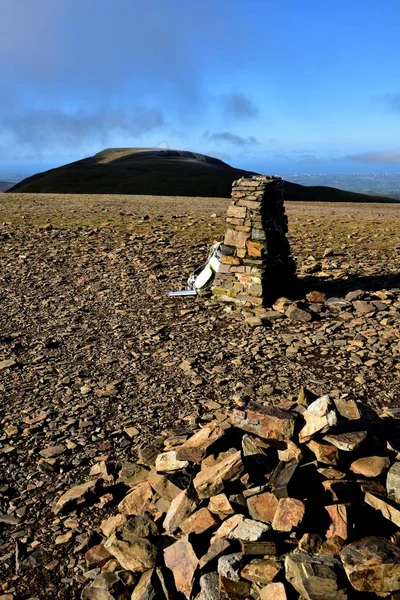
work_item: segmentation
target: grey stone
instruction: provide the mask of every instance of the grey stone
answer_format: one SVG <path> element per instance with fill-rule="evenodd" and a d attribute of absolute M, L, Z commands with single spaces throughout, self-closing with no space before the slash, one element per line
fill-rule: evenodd
<path fill-rule="evenodd" d="M 200 581 L 200 593 L 197 600 L 223 600 L 224 596 L 221 595 L 219 591 L 219 578 L 217 572 L 212 572 L 201 576 Z"/>
<path fill-rule="evenodd" d="M 260 539 L 264 533 L 271 530 L 270 525 L 257 521 L 249 519 L 245 519 L 238 524 L 238 525 L 228 537 L 245 541 L 256 541 Z"/>
<path fill-rule="evenodd" d="M 393 499 L 400 504 L 400 462 L 395 462 L 388 471 L 387 476 L 386 484 L 387 490 L 389 497 Z"/>
<path fill-rule="evenodd" d="M 232 554 L 226 555 L 219 558 L 218 563 L 218 574 L 234 581 L 240 581 L 240 574 L 242 566 L 243 558 L 243 553 L 234 553 Z"/>

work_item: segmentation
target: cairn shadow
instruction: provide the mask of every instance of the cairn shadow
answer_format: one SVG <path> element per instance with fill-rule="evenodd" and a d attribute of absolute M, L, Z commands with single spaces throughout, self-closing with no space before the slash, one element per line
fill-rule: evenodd
<path fill-rule="evenodd" d="M 319 277 L 310 275 L 293 280 L 285 285 L 284 293 L 289 299 L 298 300 L 304 298 L 306 294 L 312 291 L 319 291 L 324 293 L 327 298 L 333 297 L 337 297 L 341 298 L 350 292 L 360 290 L 366 292 L 374 292 L 384 290 L 389 290 L 395 288 L 400 288 L 400 273 L 392 274 L 383 274 L 370 276 L 358 275 L 354 275 L 350 276 L 345 279 L 340 278 L 327 280 Z"/>

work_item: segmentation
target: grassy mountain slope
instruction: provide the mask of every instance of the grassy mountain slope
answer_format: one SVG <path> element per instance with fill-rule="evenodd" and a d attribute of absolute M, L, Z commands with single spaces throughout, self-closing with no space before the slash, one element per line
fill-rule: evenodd
<path fill-rule="evenodd" d="M 30 177 L 13 186 L 9 192 L 51 193 L 135 194 L 144 195 L 181 196 L 230 197 L 232 181 L 241 177 L 255 174 L 250 172 L 234 168 L 218 159 L 188 151 L 136 148 L 115 148 L 105 150 L 92 157 L 71 163 Z M 285 182 L 285 196 L 287 200 L 349 202 L 377 202 L 394 201 L 385 198 L 343 191 L 327 187 L 311 187 Z"/>

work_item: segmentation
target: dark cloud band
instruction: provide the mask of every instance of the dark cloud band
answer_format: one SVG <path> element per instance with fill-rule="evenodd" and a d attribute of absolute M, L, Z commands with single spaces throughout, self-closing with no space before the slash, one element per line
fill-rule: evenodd
<path fill-rule="evenodd" d="M 210 141 L 222 143 L 226 143 L 230 144 L 234 146 L 242 147 L 258 145 L 259 143 L 255 137 L 251 136 L 247 137 L 243 137 L 233 133 L 229 132 L 211 132 L 206 131 L 203 135 L 203 139 Z"/>
<path fill-rule="evenodd" d="M 400 149 L 393 149 L 395 150 L 379 151 L 372 151 L 355 154 L 347 155 L 345 158 L 355 162 L 364 163 L 371 163 L 394 164 L 400 164 Z"/>

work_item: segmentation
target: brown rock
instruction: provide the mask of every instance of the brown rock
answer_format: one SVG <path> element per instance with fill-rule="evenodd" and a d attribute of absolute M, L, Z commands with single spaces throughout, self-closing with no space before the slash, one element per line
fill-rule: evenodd
<path fill-rule="evenodd" d="M 100 544 L 94 546 L 88 550 L 85 555 L 86 566 L 90 568 L 103 566 L 112 556 L 108 550 L 106 549 L 104 545 Z"/>
<path fill-rule="evenodd" d="M 53 508 L 54 514 L 58 514 L 64 507 L 67 504 L 72 501 L 76 500 L 80 498 L 84 495 L 90 490 L 92 490 L 96 486 L 97 480 L 90 480 L 88 482 L 74 486 L 62 495 L 56 502 Z"/>
<path fill-rule="evenodd" d="M 347 592 L 341 581 L 341 568 L 340 561 L 334 557 L 328 556 L 311 556 L 302 552 L 288 554 L 285 559 L 285 563 L 286 579 L 295 589 L 299 594 L 307 600 L 347 600 L 348 597 Z"/>
<path fill-rule="evenodd" d="M 158 500 L 154 502 L 155 511 L 152 510 L 153 517 L 156 521 L 157 520 L 167 513 L 170 507 L 170 503 L 169 501 L 162 498 L 159 498 Z"/>
<path fill-rule="evenodd" d="M 96 476 L 105 480 L 106 481 L 113 481 L 113 476 L 108 473 L 108 470 L 107 465 L 105 461 L 99 461 L 94 464 L 91 469 L 89 473 L 90 477 L 95 476 Z"/>
<path fill-rule="evenodd" d="M 224 244 L 228 246 L 234 246 L 238 248 L 246 248 L 246 243 L 249 238 L 249 233 L 228 229 L 226 232 L 224 239 Z"/>
<path fill-rule="evenodd" d="M 148 508 L 150 504 L 153 495 L 151 487 L 147 481 L 139 484 L 122 500 L 118 506 L 118 510 L 123 514 L 130 515 L 137 515 Z"/>
<path fill-rule="evenodd" d="M 306 295 L 306 299 L 311 303 L 324 303 L 326 300 L 326 294 L 322 292 L 316 290 L 310 292 Z"/>
<path fill-rule="evenodd" d="M 291 300 L 285 297 L 281 297 L 273 304 L 272 308 L 276 311 L 281 313 L 285 313 L 288 307 L 292 304 Z"/>
<path fill-rule="evenodd" d="M 244 516 L 241 514 L 236 514 L 224 521 L 215 533 L 213 537 L 213 541 L 219 538 L 226 538 L 230 537 L 230 535 L 244 519 Z"/>
<path fill-rule="evenodd" d="M 320 554 L 327 555 L 338 556 L 345 545 L 346 545 L 346 541 L 338 535 L 335 535 L 330 538 L 324 542 L 322 544 L 320 548 Z"/>
<path fill-rule="evenodd" d="M 9 359 L 5 359 L 1 361 L 0 362 L 0 371 L 4 370 L 11 367 L 15 366 L 18 364 L 16 360 L 13 358 Z"/>
<path fill-rule="evenodd" d="M 287 596 L 284 585 L 283 583 L 271 583 L 261 589 L 259 595 L 261 600 L 287 600 Z"/>
<path fill-rule="evenodd" d="M 282 571 L 282 565 L 277 559 L 266 559 L 256 558 L 251 561 L 241 570 L 241 577 L 244 579 L 252 582 L 266 584 L 272 582 L 275 577 Z"/>
<path fill-rule="evenodd" d="M 201 463 L 201 470 L 205 470 L 207 468 L 215 467 L 219 463 L 231 456 L 237 453 L 237 448 L 231 448 L 226 451 L 221 452 L 217 455 L 210 455 L 205 458 Z"/>
<path fill-rule="evenodd" d="M 220 263 L 226 265 L 240 265 L 240 260 L 234 256 L 222 255 L 220 258 Z"/>
<path fill-rule="evenodd" d="M 189 517 L 181 523 L 180 528 L 184 535 L 187 535 L 191 533 L 200 534 L 204 532 L 208 529 L 217 525 L 219 522 L 212 514 L 207 508 L 202 508 L 196 512 Z"/>
<path fill-rule="evenodd" d="M 105 548 L 118 560 L 123 569 L 129 570 L 135 572 L 141 573 L 154 567 L 156 562 L 157 548 L 148 540 L 138 537 L 134 537 L 129 541 L 120 540 L 116 533 L 113 533 L 104 544 Z"/>
<path fill-rule="evenodd" d="M 183 594 L 187 598 L 189 599 L 192 591 L 194 575 L 198 565 L 198 560 L 188 539 L 188 537 L 184 537 L 166 548 L 164 551 L 164 558 L 166 566 L 172 571 L 177 590 Z"/>
<path fill-rule="evenodd" d="M 138 483 L 142 483 L 146 481 L 148 477 L 149 473 L 146 469 L 134 463 L 127 462 L 122 465 L 121 471 L 119 473 L 119 480 L 129 487 L 134 488 Z"/>
<path fill-rule="evenodd" d="M 302 457 L 302 454 L 300 449 L 295 443 L 290 440 L 285 440 L 286 448 L 284 449 L 278 449 L 278 457 L 280 461 L 284 462 L 288 462 L 294 459 L 297 461 L 300 461 Z"/>
<path fill-rule="evenodd" d="M 157 596 L 156 593 L 153 582 L 154 578 L 154 568 L 142 574 L 131 595 L 129 600 L 155 600 Z"/>
<path fill-rule="evenodd" d="M 125 523 L 127 519 L 125 515 L 121 514 L 118 514 L 105 519 L 100 523 L 100 528 L 102 532 L 105 537 L 109 537 L 114 531 Z"/>
<path fill-rule="evenodd" d="M 213 466 L 200 471 L 196 476 L 193 483 L 200 499 L 213 496 L 223 491 L 225 481 L 234 481 L 240 477 L 244 469 L 241 457 L 241 452 L 237 451 L 220 462 Z"/>
<path fill-rule="evenodd" d="M 351 463 L 350 470 L 356 474 L 362 475 L 366 477 L 377 477 L 385 470 L 390 466 L 390 460 L 388 457 L 380 456 L 370 456 L 366 457 L 360 458 Z"/>
<path fill-rule="evenodd" d="M 367 431 L 349 431 L 351 432 L 346 432 L 334 434 L 329 434 L 324 436 L 324 441 L 325 441 L 334 445 L 340 450 L 347 451 L 353 451 L 366 439 L 367 435 Z"/>
<path fill-rule="evenodd" d="M 305 509 L 304 503 L 297 499 L 293 498 L 281 498 L 279 501 L 272 523 L 273 530 L 288 532 L 292 531 L 292 529 L 297 527 L 304 517 Z"/>
<path fill-rule="evenodd" d="M 274 555 L 278 554 L 278 549 L 276 544 L 273 540 L 263 541 L 252 541 L 240 540 L 242 554 L 247 555 L 259 556 Z"/>
<path fill-rule="evenodd" d="M 261 438 L 275 440 L 287 440 L 292 438 L 294 431 L 295 419 L 290 413 L 277 408 L 250 403 L 249 408 L 246 412 L 238 410 L 232 410 L 231 421 L 233 425 L 250 433 L 260 436 Z"/>
<path fill-rule="evenodd" d="M 227 497 L 225 493 L 222 493 L 215 496 L 210 497 L 208 507 L 211 512 L 220 516 L 223 517 L 231 515 L 235 512 Z"/>
<path fill-rule="evenodd" d="M 294 304 L 292 304 L 292 305 L 288 307 L 285 313 L 288 318 L 292 321 L 299 322 L 308 322 L 312 320 L 312 316 L 311 313 L 300 308 Z"/>
<path fill-rule="evenodd" d="M 251 585 L 249 582 L 243 581 L 234 581 L 225 577 L 221 575 L 219 577 L 219 585 L 220 593 L 225 597 L 231 600 L 241 600 L 242 598 L 247 600 L 249 596 Z"/>
<path fill-rule="evenodd" d="M 336 465 L 338 460 L 338 451 L 337 447 L 333 445 L 326 442 L 322 442 L 314 440 L 311 440 L 307 445 L 314 454 L 319 462 L 330 465 Z"/>
<path fill-rule="evenodd" d="M 260 257 L 262 256 L 265 249 L 265 244 L 261 242 L 253 240 L 248 240 L 247 245 L 247 251 L 249 256 L 254 257 Z"/>
<path fill-rule="evenodd" d="M 306 407 L 315 399 L 311 392 L 306 388 L 305 387 L 301 387 L 297 398 L 297 403 L 298 405 Z"/>
<path fill-rule="evenodd" d="M 214 424 L 209 424 L 202 428 L 184 442 L 177 450 L 177 456 L 178 460 L 189 461 L 199 463 L 205 458 L 208 448 L 224 435 L 224 429 L 221 427 Z"/>
<path fill-rule="evenodd" d="M 68 543 L 72 538 L 73 536 L 73 532 L 71 531 L 67 531 L 66 533 L 56 536 L 55 541 L 55 545 L 59 545 Z"/>
<path fill-rule="evenodd" d="M 82 590 L 82 594 L 81 596 L 82 600 L 114 600 L 116 594 L 121 588 L 121 580 L 117 574 L 110 572 L 106 572 L 98 574 L 91 583 Z"/>
<path fill-rule="evenodd" d="M 361 300 L 357 300 L 353 302 L 353 305 L 357 313 L 362 314 L 368 314 L 374 312 L 377 308 L 370 302 L 365 301 Z"/>
<path fill-rule="evenodd" d="M 347 539 L 348 532 L 347 521 L 347 506 L 344 504 L 337 504 L 333 505 L 329 505 L 325 507 L 331 519 L 331 523 L 325 537 L 330 538 L 334 536 L 340 536 L 343 540 Z"/>
<path fill-rule="evenodd" d="M 335 398 L 334 401 L 337 410 L 341 416 L 349 420 L 358 420 L 361 418 L 361 414 L 359 406 L 355 400 L 349 400 L 341 398 Z"/>
<path fill-rule="evenodd" d="M 239 206 L 232 204 L 230 204 L 227 211 L 227 216 L 230 217 L 236 218 L 243 219 L 246 217 L 247 209 L 245 206 Z"/>
<path fill-rule="evenodd" d="M 132 426 L 130 427 L 126 427 L 124 430 L 125 433 L 131 438 L 132 438 L 138 435 L 139 434 L 139 430 L 136 427 Z"/>
<path fill-rule="evenodd" d="M 187 490 L 184 490 L 173 499 L 166 515 L 163 525 L 165 529 L 168 533 L 174 533 L 184 520 L 192 514 L 197 505 L 197 500 L 193 498 L 189 497 Z"/>
<path fill-rule="evenodd" d="M 176 596 L 175 590 L 172 587 L 168 578 L 166 578 L 167 568 L 165 567 L 157 567 L 156 572 L 158 581 L 160 584 L 162 592 L 162 600 L 175 600 Z M 158 595 L 153 599 L 158 600 Z"/>
<path fill-rule="evenodd" d="M 394 523 L 400 528 L 400 510 L 392 506 L 387 502 L 381 498 L 375 496 L 371 493 L 367 492 L 365 495 L 365 501 L 367 504 L 380 511 L 383 517 L 389 520 Z"/>
<path fill-rule="evenodd" d="M 155 462 L 158 455 L 163 450 L 165 439 L 163 436 L 156 436 L 151 443 L 139 449 L 138 454 L 138 463 L 145 466 L 150 467 L 155 466 Z"/>
<path fill-rule="evenodd" d="M 250 515 L 255 520 L 267 523 L 272 523 L 274 516 L 278 506 L 278 500 L 274 494 L 267 492 L 261 494 L 253 496 L 247 499 L 247 504 Z"/>
<path fill-rule="evenodd" d="M 207 552 L 201 557 L 199 561 L 199 565 L 200 569 L 202 569 L 213 560 L 219 556 L 229 548 L 231 543 L 227 540 L 222 538 L 218 538 L 213 541 L 210 545 Z"/>
<path fill-rule="evenodd" d="M 40 455 L 46 458 L 50 458 L 58 456 L 64 453 L 65 451 L 65 446 L 61 444 L 60 445 L 50 446 L 40 451 L 39 452 Z"/>
<path fill-rule="evenodd" d="M 346 478 L 346 473 L 343 472 L 338 470 L 331 467 L 327 467 L 323 468 L 318 468 L 317 471 L 319 473 L 323 476 L 329 479 L 341 480 Z"/>
<path fill-rule="evenodd" d="M 245 320 L 247 324 L 251 327 L 261 327 L 263 323 L 262 319 L 259 317 L 254 316 L 245 314 Z M 240 401 L 236 402 L 239 406 L 242 406 L 242 400 L 238 400 Z M 262 287 L 260 286 L 259 290 Z M 260 295 L 261 297 L 261 292 Z"/>
<path fill-rule="evenodd" d="M 360 481 L 360 487 L 362 492 L 367 493 L 367 492 L 384 497 L 388 496 L 387 495 L 387 491 L 384 485 L 379 482 L 371 479 L 369 480 Z"/>
<path fill-rule="evenodd" d="M 320 535 L 313 533 L 304 533 L 300 539 L 298 545 L 298 549 L 303 552 L 309 554 L 317 554 L 319 551 L 322 543 L 322 539 Z"/>
<path fill-rule="evenodd" d="M 266 468 L 265 467 L 268 463 L 268 458 L 267 452 L 270 447 L 269 443 L 264 441 L 258 437 L 247 434 L 244 434 L 242 440 L 242 446 L 243 456 L 249 459 L 250 463 L 250 468 L 255 465 Z"/>
<path fill-rule="evenodd" d="M 151 470 L 148 478 L 148 482 L 154 491 L 160 495 L 161 497 L 169 502 L 171 502 L 182 490 L 170 481 L 165 476 L 158 474 L 155 470 Z"/>
<path fill-rule="evenodd" d="M 136 541 L 137 537 L 148 539 L 157 537 L 159 529 L 147 512 L 140 515 L 132 517 L 127 521 L 119 531 L 119 537 L 125 541 Z"/>
<path fill-rule="evenodd" d="M 348 545 L 342 550 L 341 555 L 342 562 L 348 578 L 352 586 L 359 591 L 385 595 L 400 589 L 400 549 L 388 540 L 381 537 L 367 537 Z"/>

